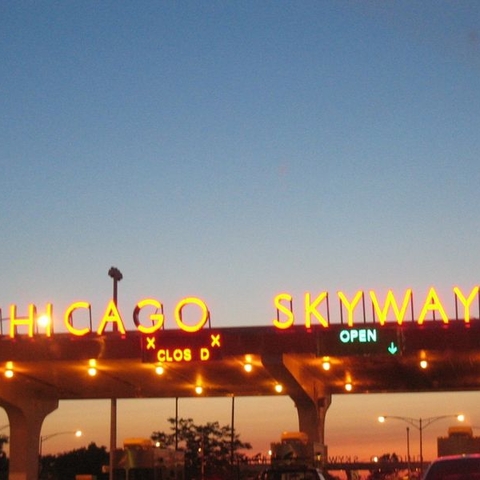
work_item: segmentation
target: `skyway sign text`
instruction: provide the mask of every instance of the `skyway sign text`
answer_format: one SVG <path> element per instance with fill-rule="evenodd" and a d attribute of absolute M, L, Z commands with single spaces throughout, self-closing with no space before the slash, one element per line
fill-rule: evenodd
<path fill-rule="evenodd" d="M 439 319 L 446 325 L 450 321 L 443 303 L 433 286 L 422 301 L 419 316 L 415 316 L 412 289 L 407 289 L 402 296 L 396 297 L 390 289 L 383 298 L 371 289 L 368 293 L 371 302 L 373 318 L 371 322 L 379 325 L 392 324 L 401 325 L 408 318 L 419 325 L 430 319 L 434 320 Z M 302 322 L 308 330 L 314 325 L 327 329 L 336 323 L 351 327 L 359 323 L 366 323 L 366 295 L 364 291 L 358 291 L 351 297 L 341 291 L 337 293 L 340 306 L 340 321 L 332 322 L 330 318 L 329 292 L 323 291 L 315 294 L 307 292 L 302 299 L 303 309 Z M 92 325 L 91 304 L 85 301 L 75 302 L 68 306 L 61 316 L 62 325 L 67 332 L 75 336 L 82 336 L 92 333 L 102 335 L 109 330 L 115 333 L 126 334 L 126 329 L 123 315 L 115 301 L 111 300 L 98 320 L 96 330 Z M 3 321 L 8 321 L 7 335 L 13 338 L 19 335 L 39 335 L 52 336 L 57 319 L 53 316 L 53 304 L 47 303 L 43 312 L 38 313 L 36 305 L 30 304 L 22 313 L 15 303 L 9 306 L 9 318 L 2 318 L 2 311 L 0 307 L 0 325 L 3 330 Z M 210 325 L 210 311 L 205 301 L 196 297 L 188 297 L 179 301 L 173 310 L 173 319 L 180 330 L 189 333 L 195 333 Z M 138 302 L 133 310 L 133 323 L 136 329 L 143 334 L 150 335 L 163 329 L 165 325 L 164 304 L 157 299 L 147 298 Z M 274 327 L 280 330 L 288 329 L 298 322 L 293 307 L 293 296 L 287 292 L 275 295 L 273 303 L 277 315 L 272 321 Z M 475 286 L 466 294 L 458 287 L 453 287 L 455 306 L 455 320 L 461 319 L 466 323 L 470 322 L 474 301 L 479 298 L 479 286 Z"/>

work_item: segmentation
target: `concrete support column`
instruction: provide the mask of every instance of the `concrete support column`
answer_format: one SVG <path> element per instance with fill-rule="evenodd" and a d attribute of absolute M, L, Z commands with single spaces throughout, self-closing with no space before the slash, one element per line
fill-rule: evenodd
<path fill-rule="evenodd" d="M 323 445 L 325 444 L 325 420 L 327 410 L 331 403 L 331 395 L 326 395 L 315 400 L 309 398 L 295 401 L 299 422 L 299 430 L 308 434 L 310 441 L 319 443 Z"/>
<path fill-rule="evenodd" d="M 327 448 L 325 444 L 325 420 L 327 410 L 331 403 L 331 395 L 325 393 L 323 386 L 315 381 L 311 381 L 311 377 L 305 372 L 304 366 L 300 360 L 291 355 L 279 354 L 273 354 L 269 355 L 262 355 L 262 362 L 265 367 L 279 383 L 283 384 L 290 397 L 293 401 L 296 407 L 299 421 L 299 431 L 303 432 L 307 434 L 310 442 L 321 446 L 321 452 L 314 452 L 321 455 L 324 462 L 327 457 Z"/>
<path fill-rule="evenodd" d="M 15 405 L 0 400 L 0 404 L 5 410 L 9 419 L 10 429 L 10 448 L 9 471 L 9 480 L 38 480 L 39 468 L 39 448 L 41 428 L 44 420 L 47 415 L 58 408 L 58 399 L 42 398 L 18 398 Z"/>

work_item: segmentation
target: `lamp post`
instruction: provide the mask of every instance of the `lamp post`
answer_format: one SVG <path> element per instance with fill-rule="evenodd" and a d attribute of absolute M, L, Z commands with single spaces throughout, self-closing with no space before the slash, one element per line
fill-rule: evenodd
<path fill-rule="evenodd" d="M 108 274 L 113 280 L 113 300 L 115 304 L 115 306 L 117 306 L 118 294 L 118 282 L 122 280 L 123 276 L 119 269 L 115 267 L 111 267 L 108 272 Z"/>
<path fill-rule="evenodd" d="M 457 420 L 462 422 L 465 418 L 463 414 L 452 414 L 448 415 L 445 415 L 430 417 L 423 419 L 421 418 L 417 419 L 409 417 L 394 416 L 390 416 L 384 415 L 378 417 L 378 422 L 383 423 L 388 419 L 392 419 L 404 421 L 415 428 L 419 430 L 419 437 L 420 445 L 419 443 L 420 455 L 420 467 L 421 473 L 423 470 L 423 430 L 433 423 L 439 420 L 449 418 L 457 418 Z"/>
<path fill-rule="evenodd" d="M 407 449 L 407 462 L 408 478 L 410 478 L 411 472 L 410 450 L 410 429 L 407 425 L 406 429 Z"/>
<path fill-rule="evenodd" d="M 82 431 L 78 430 L 74 431 L 71 431 L 57 432 L 50 434 L 45 435 L 40 437 L 39 455 L 42 456 L 42 451 L 43 443 L 48 440 L 52 438 L 60 435 L 69 434 L 73 434 L 77 437 L 81 437 L 82 435 Z"/>
<path fill-rule="evenodd" d="M 110 405 L 110 441 L 109 464 L 109 480 L 113 480 L 114 454 L 115 454 L 117 437 L 117 398 L 111 398 Z M 113 266 L 109 269 L 108 274 L 113 280 L 113 301 L 116 308 L 118 305 L 118 282 L 122 280 L 123 276 L 119 269 Z M 114 331 L 117 331 L 117 325 L 113 324 Z"/>

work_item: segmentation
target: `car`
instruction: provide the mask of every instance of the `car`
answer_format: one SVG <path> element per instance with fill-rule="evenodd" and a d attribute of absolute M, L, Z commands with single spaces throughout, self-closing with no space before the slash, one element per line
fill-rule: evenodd
<path fill-rule="evenodd" d="M 464 454 L 460 455 L 455 455 L 440 457 L 431 462 L 424 473 L 423 480 L 480 480 L 480 454 Z"/>
<path fill-rule="evenodd" d="M 265 470 L 258 476 L 258 480 L 325 480 L 325 478 L 321 472 L 317 469 L 312 467 L 293 466 L 291 467 L 272 467 Z"/>

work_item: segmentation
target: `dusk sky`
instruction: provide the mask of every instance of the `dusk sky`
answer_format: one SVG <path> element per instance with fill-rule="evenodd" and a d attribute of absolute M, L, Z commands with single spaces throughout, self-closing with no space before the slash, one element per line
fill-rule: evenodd
<path fill-rule="evenodd" d="M 6 0 L 0 3 L 0 195 L 1 245 L 0 306 L 5 313 L 12 302 L 22 308 L 52 302 L 56 316 L 75 300 L 90 301 L 95 318 L 100 318 L 113 292 L 107 269 L 116 265 L 125 276 L 119 286 L 119 307 L 132 330 L 131 313 L 137 301 L 150 296 L 164 302 L 167 328 L 176 328 L 172 317 L 175 304 L 185 296 L 199 296 L 208 304 L 214 327 L 270 325 L 274 316 L 273 297 L 284 290 L 299 299 L 305 292 L 403 291 L 411 286 L 419 299 L 434 285 L 451 313 L 455 284 L 468 291 L 478 283 L 480 218 L 478 212 L 480 177 L 480 7 L 477 1 L 203 1 L 155 2 Z M 375 420 L 380 413 L 418 418 L 464 412 L 470 425 L 480 425 L 479 392 L 463 393 L 335 396 L 327 417 L 326 439 L 331 455 L 405 454 L 405 423 L 381 425 Z M 237 400 L 237 428 L 243 439 L 253 444 L 252 453 L 265 452 L 282 431 L 298 429 L 295 407 L 289 397 Z M 86 433 L 81 440 L 60 436 L 46 443 L 43 452 L 62 451 L 94 441 L 108 446 L 110 402 L 65 402 L 44 421 L 43 434 L 80 428 Z M 174 399 L 119 401 L 119 438 L 149 436 L 154 429 L 166 429 L 166 418 L 174 414 Z M 180 415 L 199 421 L 231 422 L 229 399 L 180 400 Z M 425 431 L 425 456 L 434 457 L 435 437 L 446 434 L 449 423 L 442 420 Z M 411 431 L 412 455 L 418 447 L 417 432 Z"/>

